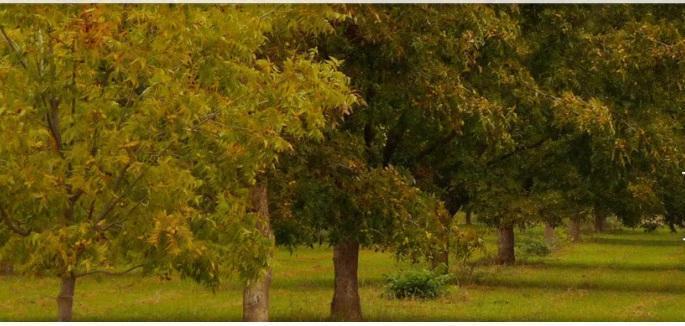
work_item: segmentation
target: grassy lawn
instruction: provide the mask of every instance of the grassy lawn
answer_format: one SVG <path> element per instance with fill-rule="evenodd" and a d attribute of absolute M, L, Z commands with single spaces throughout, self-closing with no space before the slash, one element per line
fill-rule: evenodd
<path fill-rule="evenodd" d="M 391 300 L 382 297 L 384 275 L 405 268 L 406 264 L 395 262 L 391 254 L 362 251 L 360 266 L 361 297 L 365 319 L 372 321 L 421 321 L 425 320 L 482 321 L 685 321 L 685 245 L 681 234 L 675 235 L 663 230 L 653 233 L 625 230 L 594 236 L 586 235 L 583 244 L 563 244 L 549 256 L 542 258 L 523 258 L 518 265 L 511 267 L 479 266 L 470 281 L 452 285 L 443 297 L 431 301 Z M 234 284 L 227 284 L 215 292 L 186 280 L 163 281 L 157 278 L 130 275 L 104 278 L 86 277 L 77 282 L 73 319 L 94 321 L 125 320 L 153 321 L 158 320 L 205 320 L 210 321 L 239 320 L 241 313 L 241 289 Z M 275 267 L 271 298 L 271 317 L 277 321 L 292 321 L 296 320 L 319 321 L 326 320 L 332 295 L 332 250 L 323 247 L 299 249 L 291 255 L 287 250 L 279 250 Z M 56 278 L 0 277 L 0 321 L 55 320 L 55 298 L 59 286 Z M 536 229 L 517 235 L 521 238 L 542 236 Z M 488 242 L 494 243 L 493 234 L 488 234 Z"/>

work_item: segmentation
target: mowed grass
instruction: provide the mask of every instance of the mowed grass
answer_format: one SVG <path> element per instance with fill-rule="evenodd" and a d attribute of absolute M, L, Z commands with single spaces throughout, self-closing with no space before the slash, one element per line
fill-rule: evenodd
<path fill-rule="evenodd" d="M 685 321 L 685 242 L 680 234 L 672 234 L 663 229 L 650 234 L 638 230 L 624 230 L 598 235 L 587 235 L 581 244 L 562 243 L 551 255 L 543 258 L 522 257 L 516 266 L 508 267 L 484 265 L 477 268 L 472 278 L 450 286 L 448 293 L 436 300 L 391 300 L 383 297 L 385 275 L 411 267 L 405 263 L 396 262 L 391 254 L 363 250 L 360 260 L 360 291 L 365 320 L 374 321 Z M 84 277 L 77 282 L 73 319 L 84 321 L 191 321 L 237 321 L 241 315 L 241 288 L 236 284 L 226 284 L 214 292 L 187 280 L 174 279 L 169 281 L 135 275 L 113 277 Z M 271 294 L 271 318 L 276 321 L 324 321 L 328 318 L 333 282 L 331 249 L 326 247 L 299 249 L 292 253 L 284 249 L 277 251 Z M 55 297 L 58 287 L 57 279 L 13 276 L 0 277 L 0 321 L 49 321 L 55 319 Z M 516 233 L 520 239 L 542 237 L 539 229 Z M 488 243 L 495 245 L 494 233 L 487 234 Z M 493 253 L 494 247 L 489 245 L 489 253 Z"/>

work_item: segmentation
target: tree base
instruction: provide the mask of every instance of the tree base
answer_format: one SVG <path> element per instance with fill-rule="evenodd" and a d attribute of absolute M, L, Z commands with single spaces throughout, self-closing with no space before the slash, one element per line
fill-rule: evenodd
<path fill-rule="evenodd" d="M 515 252 L 514 245 L 515 241 L 514 230 L 513 225 L 506 225 L 499 228 L 499 249 L 497 258 L 496 263 L 502 265 L 513 265 L 515 262 Z"/>
<path fill-rule="evenodd" d="M 246 322 L 265 322 L 269 321 L 269 290 L 271 282 L 271 270 L 269 269 L 263 277 L 251 283 L 244 288 L 243 297 L 243 313 L 242 320 Z"/>
<path fill-rule="evenodd" d="M 359 243 L 351 241 L 339 244 L 334 247 L 334 259 L 335 281 L 334 296 L 331 305 L 331 319 L 337 321 L 361 321 L 362 317 L 359 293 L 358 292 L 358 265 Z"/>
<path fill-rule="evenodd" d="M 57 298 L 58 314 L 58 321 L 63 322 L 68 322 L 72 320 L 73 303 L 73 299 L 75 288 L 76 278 L 72 276 L 66 276 L 62 278 L 61 284 L 61 288 L 59 294 Z"/>

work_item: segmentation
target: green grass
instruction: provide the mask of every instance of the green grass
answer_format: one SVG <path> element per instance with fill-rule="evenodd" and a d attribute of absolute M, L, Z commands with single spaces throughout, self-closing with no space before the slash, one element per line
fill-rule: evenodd
<path fill-rule="evenodd" d="M 653 233 L 626 230 L 594 236 L 586 235 L 583 244 L 563 244 L 550 256 L 543 258 L 524 258 L 514 267 L 502 267 L 486 265 L 478 267 L 471 281 L 450 287 L 447 294 L 435 300 L 393 300 L 382 297 L 384 275 L 409 266 L 394 261 L 391 254 L 366 251 L 361 253 L 360 270 L 361 294 L 364 317 L 371 321 L 422 321 L 429 320 L 476 321 L 685 321 L 685 243 L 680 235 L 673 235 L 664 230 Z M 157 278 L 130 275 L 104 278 L 86 277 L 77 283 L 74 311 L 74 320 L 106 321 L 129 320 L 147 321 L 166 320 L 186 321 L 191 320 L 239 320 L 241 312 L 241 289 L 235 284 L 227 284 L 214 293 L 188 280 L 161 281 Z M 285 250 L 279 250 L 275 265 L 271 299 L 271 317 L 278 321 L 326 321 L 332 294 L 332 256 L 329 247 L 299 249 L 292 254 Z M 0 277 L 0 321 L 55 320 L 55 296 L 59 286 L 56 278 Z M 519 238 L 541 238 L 539 229 L 516 233 Z M 494 234 L 490 231 L 486 238 L 490 244 L 494 244 Z"/>

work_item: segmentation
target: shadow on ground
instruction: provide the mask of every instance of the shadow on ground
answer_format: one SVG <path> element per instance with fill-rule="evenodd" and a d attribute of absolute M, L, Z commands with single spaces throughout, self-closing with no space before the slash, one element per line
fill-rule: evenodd
<path fill-rule="evenodd" d="M 663 246 L 670 247 L 681 246 L 685 246 L 685 242 L 681 240 L 655 240 L 633 239 L 624 239 L 602 238 L 594 238 L 588 241 L 594 243 L 610 245 L 618 245 L 641 246 Z"/>
<path fill-rule="evenodd" d="M 656 272 L 661 271 L 685 271 L 685 266 L 682 264 L 670 264 L 648 265 L 626 264 L 594 264 L 578 262 L 547 261 L 545 262 L 526 262 L 524 261 L 517 264 L 519 266 L 524 266 L 539 269 L 544 269 L 548 270 L 555 269 L 583 270 L 598 269 L 606 269 L 618 271 L 642 271 L 647 272 L 652 271 Z"/>

